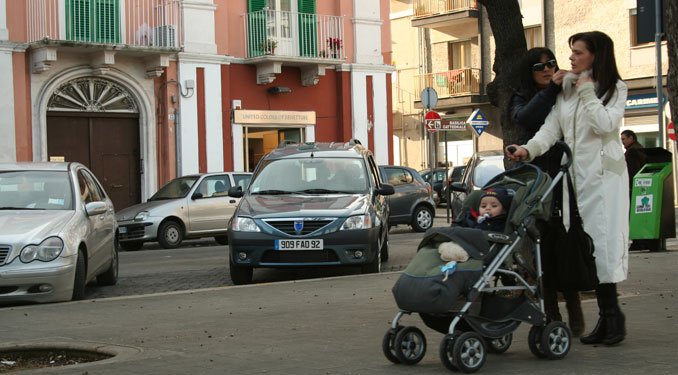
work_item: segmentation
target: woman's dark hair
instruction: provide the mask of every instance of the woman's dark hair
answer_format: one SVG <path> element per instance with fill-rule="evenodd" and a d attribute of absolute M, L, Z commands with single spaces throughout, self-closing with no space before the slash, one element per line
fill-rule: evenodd
<path fill-rule="evenodd" d="M 573 34 L 569 39 L 569 45 L 572 46 L 575 42 L 580 41 L 585 42 L 587 50 L 594 55 L 594 60 L 592 66 L 592 79 L 597 82 L 598 86 L 596 93 L 598 98 L 603 98 L 603 105 L 607 104 L 615 92 L 617 81 L 621 79 L 617 68 L 614 51 L 614 44 L 611 38 L 603 32 L 597 31 L 592 31 Z"/>
<path fill-rule="evenodd" d="M 540 63 L 543 56 L 546 55 L 549 60 L 557 60 L 554 54 L 550 49 L 543 47 L 537 47 L 528 50 L 521 60 L 519 69 L 520 81 L 519 93 L 528 100 L 532 98 L 539 90 L 536 85 L 533 78 L 533 72 L 532 68 L 534 64 Z"/>

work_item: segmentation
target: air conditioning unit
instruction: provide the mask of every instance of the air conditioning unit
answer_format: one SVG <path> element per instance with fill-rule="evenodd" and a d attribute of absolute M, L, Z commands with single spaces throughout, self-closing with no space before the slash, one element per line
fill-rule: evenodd
<path fill-rule="evenodd" d="M 177 48 L 176 41 L 176 27 L 172 25 L 164 25 L 155 28 L 154 31 L 153 45 L 157 47 Z"/>

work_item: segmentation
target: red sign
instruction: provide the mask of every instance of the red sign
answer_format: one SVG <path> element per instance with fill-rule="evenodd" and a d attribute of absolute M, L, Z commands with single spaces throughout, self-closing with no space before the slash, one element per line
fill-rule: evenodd
<path fill-rule="evenodd" d="M 437 112 L 433 111 L 430 111 L 426 113 L 425 118 L 425 124 L 428 130 L 428 131 L 433 132 L 438 128 L 440 127 L 441 121 L 441 117 Z"/>
<path fill-rule="evenodd" d="M 667 127 L 667 134 L 670 140 L 676 141 L 676 136 L 675 132 L 674 123 L 670 121 Z"/>

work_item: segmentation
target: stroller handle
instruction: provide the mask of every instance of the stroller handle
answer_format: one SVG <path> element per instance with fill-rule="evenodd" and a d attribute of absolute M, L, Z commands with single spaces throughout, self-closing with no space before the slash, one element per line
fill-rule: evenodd
<path fill-rule="evenodd" d="M 561 164 L 561 170 L 566 171 L 571 166 L 572 162 L 572 152 L 570 148 L 564 141 L 560 140 L 556 142 L 555 146 L 556 146 L 562 150 L 565 154 L 567 158 L 566 162 L 563 164 Z"/>

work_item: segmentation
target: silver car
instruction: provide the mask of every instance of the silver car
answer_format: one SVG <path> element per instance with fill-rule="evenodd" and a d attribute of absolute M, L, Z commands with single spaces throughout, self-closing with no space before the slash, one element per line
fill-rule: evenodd
<path fill-rule="evenodd" d="M 99 285 L 116 285 L 118 274 L 118 259 L 116 233 L 117 227 L 113 205 L 98 181 L 84 165 L 77 163 L 0 163 L 0 261 L 0 302 L 47 302 L 83 299 L 86 284 L 95 279 Z"/>
<path fill-rule="evenodd" d="M 228 190 L 233 187 L 247 188 L 251 178 L 251 172 L 219 172 L 215 173 L 188 175 L 171 180 L 145 202 L 123 209 L 116 214 L 119 227 L 119 241 L 122 249 L 130 251 L 139 250 L 145 242 L 158 241 L 163 248 L 177 248 L 185 238 L 213 237 L 221 244 L 227 244 L 228 223 L 240 198 L 228 197 Z"/>

